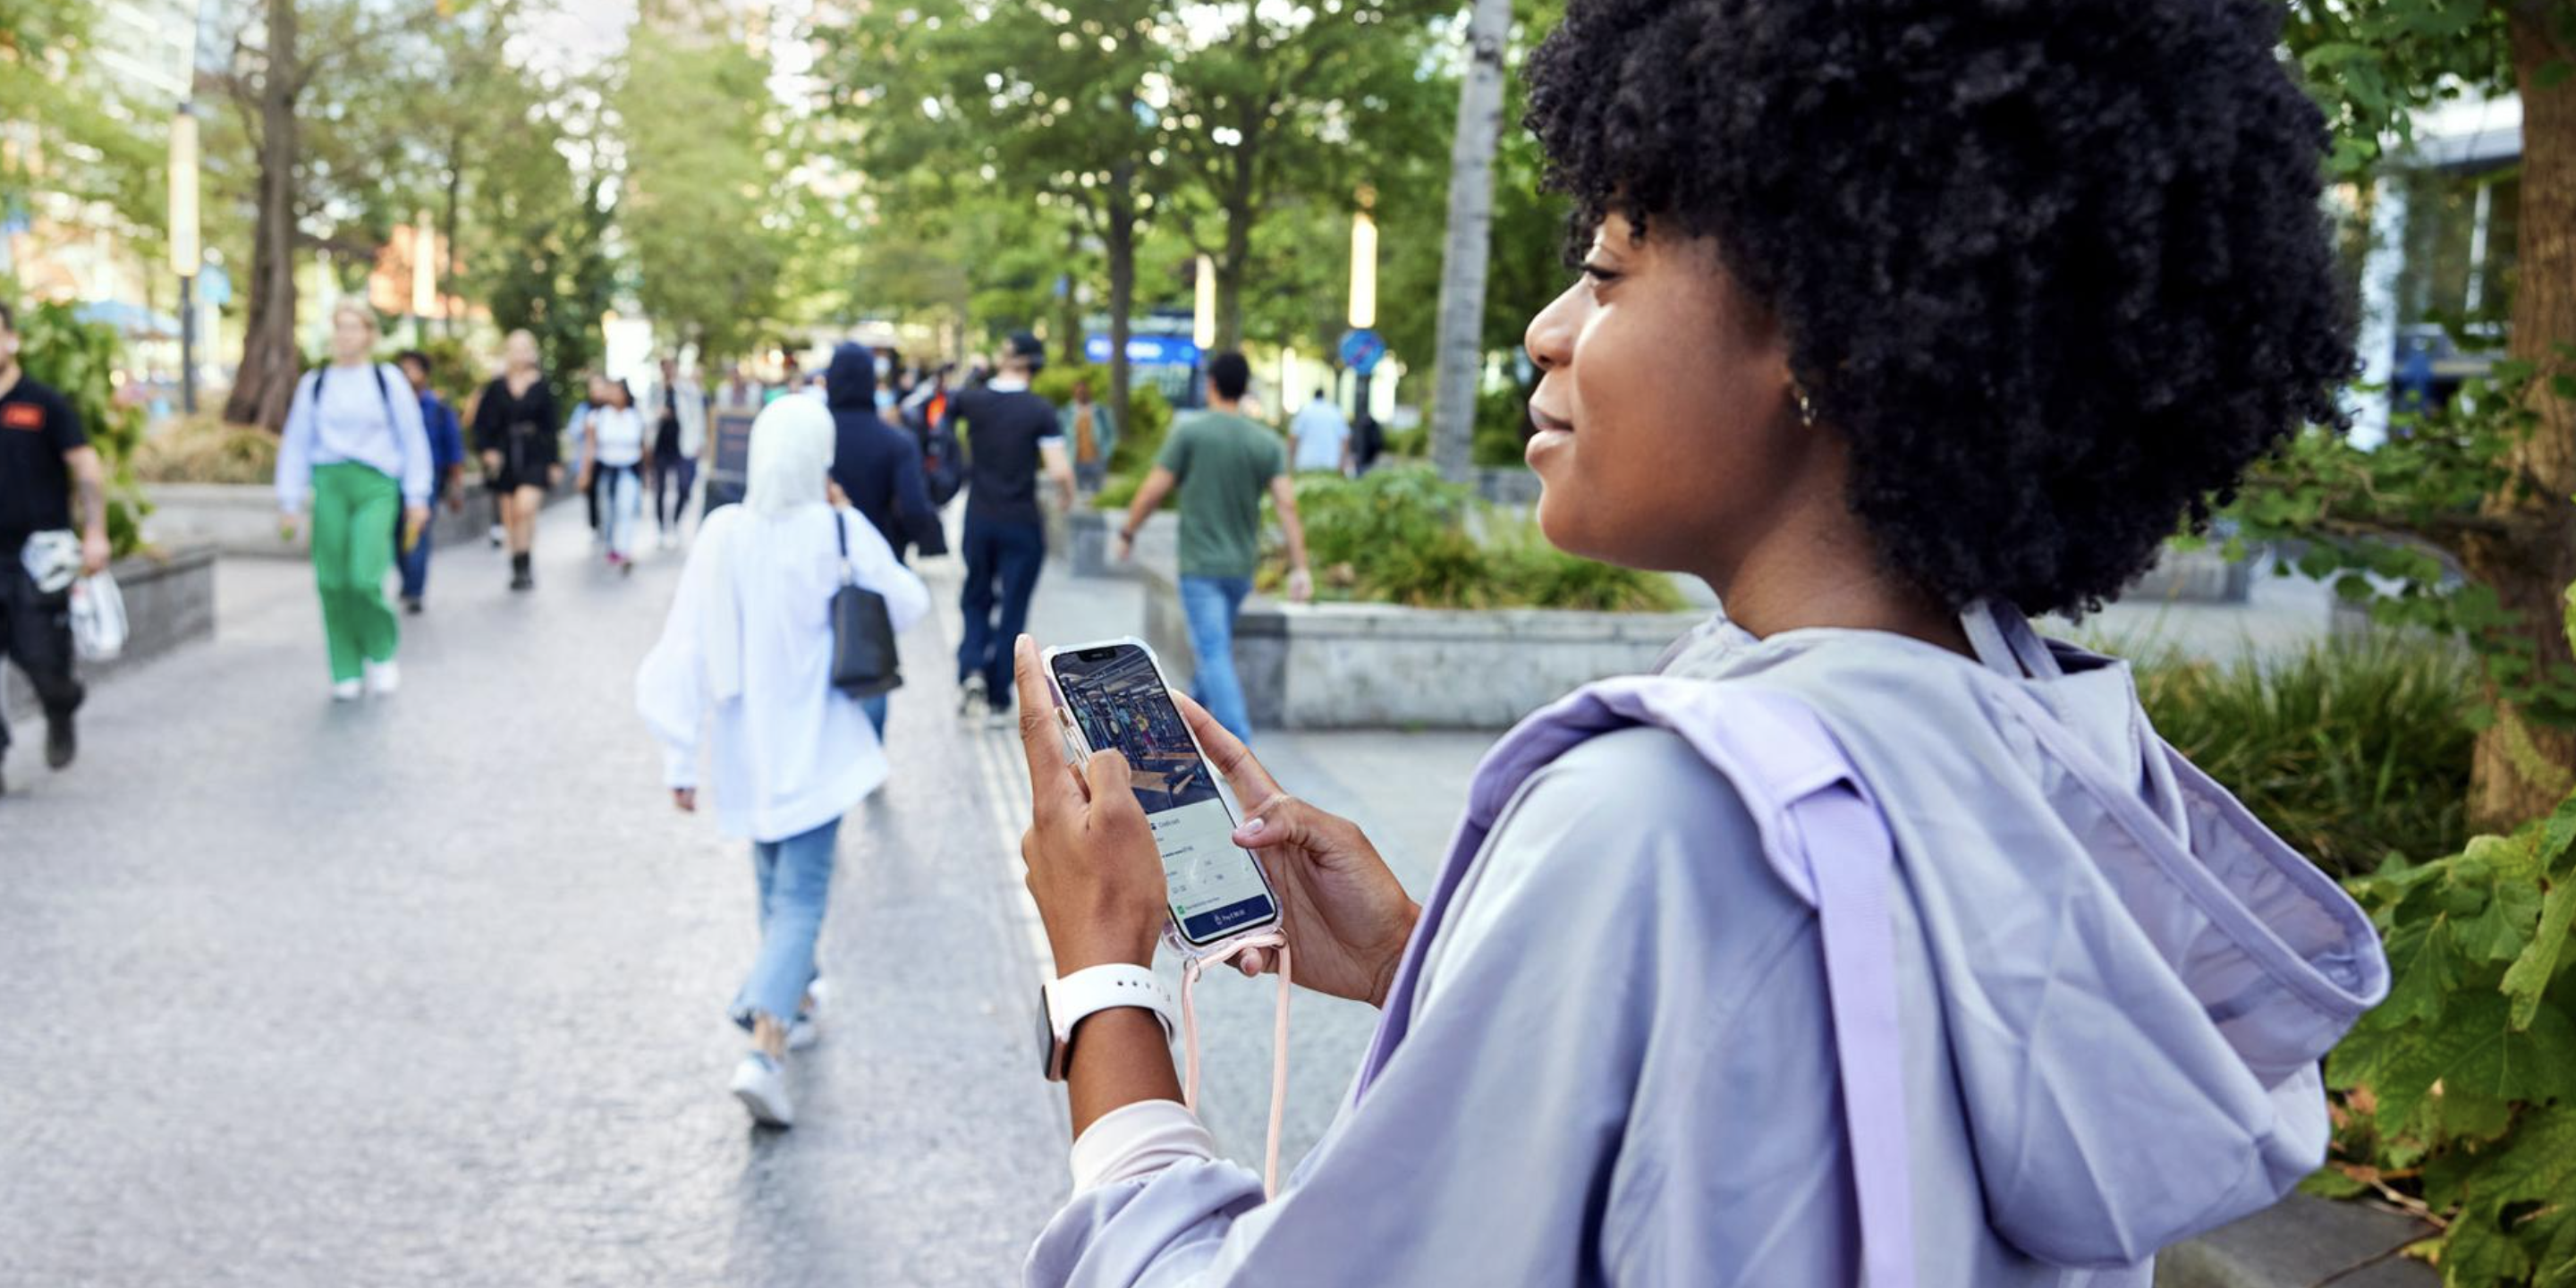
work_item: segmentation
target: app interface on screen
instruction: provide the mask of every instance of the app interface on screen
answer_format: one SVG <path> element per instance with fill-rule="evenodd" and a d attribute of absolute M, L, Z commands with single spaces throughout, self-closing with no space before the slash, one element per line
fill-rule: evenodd
<path fill-rule="evenodd" d="M 1134 791 L 1147 814 L 1162 858 L 1174 916 L 1190 939 L 1199 940 L 1269 914 L 1269 899 L 1251 859 L 1229 839 L 1234 823 L 1220 796 L 1210 770 L 1197 754 L 1181 715 L 1167 696 L 1147 653 L 1121 646 L 1111 655 L 1091 659 L 1079 653 L 1059 655 L 1054 662 L 1069 708 L 1093 749 L 1119 748 L 1131 765 Z"/>

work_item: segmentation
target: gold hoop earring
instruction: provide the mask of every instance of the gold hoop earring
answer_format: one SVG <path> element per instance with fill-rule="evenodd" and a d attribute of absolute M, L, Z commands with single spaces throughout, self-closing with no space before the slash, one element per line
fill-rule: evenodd
<path fill-rule="evenodd" d="M 1801 384 L 1792 381 L 1792 393 L 1799 412 L 1802 426 L 1812 428 L 1816 425 L 1817 419 L 1813 402 Z"/>

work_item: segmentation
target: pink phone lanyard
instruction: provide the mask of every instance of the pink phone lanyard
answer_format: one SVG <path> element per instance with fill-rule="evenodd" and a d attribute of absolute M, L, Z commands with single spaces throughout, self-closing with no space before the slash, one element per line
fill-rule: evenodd
<path fill-rule="evenodd" d="M 1276 950 L 1278 976 L 1274 1039 L 1274 1064 L 1264 1171 L 1265 1197 L 1275 1197 L 1278 1189 L 1278 1162 L 1286 1083 L 1292 957 L 1283 930 L 1276 927 L 1225 942 L 1207 954 L 1187 956 L 1182 971 L 1181 1009 L 1185 1057 L 1184 1106 L 1196 1113 L 1200 1064 L 1194 1005 L 1195 984 L 1208 963 L 1224 964 L 1246 949 L 1271 946 Z"/>

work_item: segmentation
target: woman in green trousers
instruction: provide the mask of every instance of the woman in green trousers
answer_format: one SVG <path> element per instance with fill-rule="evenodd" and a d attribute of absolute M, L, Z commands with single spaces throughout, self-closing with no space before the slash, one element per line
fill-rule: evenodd
<path fill-rule="evenodd" d="M 302 377 L 293 398 L 278 456 L 276 483 L 284 534 L 291 540 L 310 499 L 311 549 L 324 626 L 335 701 L 353 701 L 365 692 L 388 696 L 398 687 L 398 623 L 383 594 L 383 580 L 395 557 L 397 512 L 401 517 L 399 540 L 405 549 L 418 540 L 428 520 L 433 466 L 418 404 L 397 368 L 369 361 L 379 333 L 374 313 L 361 301 L 349 298 L 333 309 L 332 362 Z"/>

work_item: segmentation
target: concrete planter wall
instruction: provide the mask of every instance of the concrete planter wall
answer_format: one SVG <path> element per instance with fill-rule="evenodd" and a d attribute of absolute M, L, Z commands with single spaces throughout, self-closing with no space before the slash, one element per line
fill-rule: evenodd
<path fill-rule="evenodd" d="M 121 656 L 112 662 L 78 664 L 83 680 L 97 679 L 157 658 L 189 643 L 212 638 L 215 625 L 214 576 L 216 550 L 200 544 L 153 556 L 132 556 L 111 566 L 128 615 L 129 639 Z M 38 709 L 31 689 L 14 666 L 5 668 L 5 702 L 13 722 L 32 717 Z"/>
<path fill-rule="evenodd" d="M 1234 652 L 1252 720 L 1258 727 L 1310 729 L 1379 728 L 1501 729 L 1591 680 L 1646 671 L 1675 638 L 1705 618 L 1698 614 L 1647 614 L 1537 610 L 1437 610 L 1375 604 L 1289 605 L 1258 597 L 1247 602 L 1238 621 Z M 1144 635 L 1179 683 L 1195 669 L 1175 584 L 1158 571 L 1148 570 Z"/>
<path fill-rule="evenodd" d="M 292 544 L 279 539 L 276 496 L 273 488 L 262 484 L 192 484 L 158 483 L 145 486 L 154 509 L 144 522 L 147 539 L 166 547 L 207 543 L 226 556 L 305 558 L 308 548 L 304 532 Z M 482 539 L 487 533 L 493 516 L 488 490 L 469 482 L 463 513 L 451 512 L 443 503 L 433 512 L 432 545 L 449 548 Z M 560 489 L 549 502 L 571 493 Z"/>

